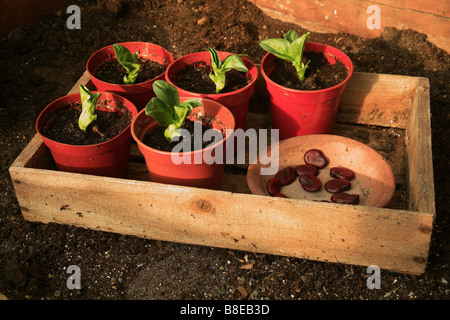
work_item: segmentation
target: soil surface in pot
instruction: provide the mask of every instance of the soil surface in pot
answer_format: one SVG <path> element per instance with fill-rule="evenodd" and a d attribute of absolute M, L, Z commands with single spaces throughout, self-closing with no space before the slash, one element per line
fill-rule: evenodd
<path fill-rule="evenodd" d="M 305 73 L 305 77 L 303 81 L 299 79 L 295 68 L 291 62 L 283 60 L 279 58 L 275 58 L 274 61 L 275 68 L 269 76 L 271 80 L 285 87 L 298 90 L 319 90 L 329 88 L 339 84 L 345 80 L 348 74 L 348 70 L 343 62 L 337 60 L 335 64 L 330 64 L 326 58 L 322 53 L 310 52 L 304 52 L 303 61 L 305 64 L 310 61 L 309 65 Z"/>
<path fill-rule="evenodd" d="M 120 111 L 112 112 L 104 109 L 107 104 L 107 100 L 100 100 L 96 108 L 104 108 L 102 110 L 96 109 L 97 119 L 90 124 L 84 133 L 78 126 L 78 120 L 81 113 L 81 103 L 68 103 L 49 114 L 49 118 L 50 124 L 44 128 L 43 133 L 46 137 L 59 142 L 72 145 L 90 145 L 102 143 L 112 139 L 120 133 L 130 125 L 132 120 L 132 115 L 130 111 L 124 107 L 119 108 Z M 121 109 L 124 108 L 125 112 Z"/>
<path fill-rule="evenodd" d="M 98 79 L 108 83 L 117 84 L 123 84 L 123 78 L 127 73 L 123 66 L 115 59 L 104 61 L 94 75 L 98 78 Z M 140 83 L 148 81 L 153 79 L 159 76 L 165 72 L 166 68 L 165 66 L 158 63 L 158 62 L 143 58 L 139 56 L 138 61 L 142 66 L 136 79 L 135 83 Z"/>
<path fill-rule="evenodd" d="M 189 64 L 178 72 L 175 76 L 173 83 L 180 88 L 192 92 L 206 94 L 216 94 L 216 88 L 214 82 L 210 79 L 209 74 L 213 72 L 213 68 L 204 61 L 200 61 L 195 63 Z M 226 82 L 225 86 L 220 93 L 226 93 L 238 90 L 246 86 L 252 81 L 251 76 L 237 70 L 231 69 L 226 74 Z"/>
<path fill-rule="evenodd" d="M 203 135 L 204 131 L 215 128 L 213 122 L 218 121 L 213 117 L 205 115 L 200 116 L 202 117 L 195 117 L 187 118 L 180 128 L 189 131 L 189 137 L 183 137 L 183 139 L 187 139 L 191 142 L 191 146 L 190 150 L 193 151 L 203 149 L 215 143 L 214 136 L 212 140 L 213 141 L 205 140 Z M 152 131 L 147 133 L 143 138 L 143 143 L 155 149 L 162 151 L 171 152 L 176 145 L 182 141 L 182 140 L 171 142 L 169 143 L 165 137 L 164 133 L 167 127 L 158 127 Z M 202 128 L 200 136 L 195 130 L 195 124 L 196 122 L 201 124 Z M 223 137 L 223 133 L 221 132 L 221 133 Z"/>

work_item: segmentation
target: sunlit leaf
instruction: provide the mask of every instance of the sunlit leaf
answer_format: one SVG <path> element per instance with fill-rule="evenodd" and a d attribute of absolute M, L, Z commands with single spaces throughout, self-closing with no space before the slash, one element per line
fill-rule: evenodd
<path fill-rule="evenodd" d="M 85 85 L 80 85 L 79 88 L 82 107 L 82 111 L 78 120 L 78 124 L 81 130 L 85 131 L 90 124 L 97 119 L 97 115 L 95 113 L 96 105 L 102 93 L 94 93 L 96 94 L 91 93 L 89 89 Z"/>

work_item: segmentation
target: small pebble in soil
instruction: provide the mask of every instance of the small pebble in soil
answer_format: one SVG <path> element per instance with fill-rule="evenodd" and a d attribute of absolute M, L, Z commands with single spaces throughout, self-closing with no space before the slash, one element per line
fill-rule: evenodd
<path fill-rule="evenodd" d="M 321 151 L 317 149 L 311 149 L 307 151 L 306 151 L 304 155 L 304 160 L 306 164 L 314 165 L 315 166 L 320 169 L 326 167 L 328 163 L 327 159 Z"/>

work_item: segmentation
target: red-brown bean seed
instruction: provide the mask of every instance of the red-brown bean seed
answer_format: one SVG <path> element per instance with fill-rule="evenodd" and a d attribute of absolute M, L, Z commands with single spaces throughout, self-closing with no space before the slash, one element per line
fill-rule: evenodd
<path fill-rule="evenodd" d="M 349 180 L 353 179 L 354 175 L 354 172 L 351 170 L 347 168 L 341 167 L 334 167 L 330 169 L 330 176 L 337 179 L 342 179 Z"/>
<path fill-rule="evenodd" d="M 310 174 L 303 174 L 299 176 L 299 181 L 305 191 L 314 192 L 319 191 L 322 185 L 321 181 L 315 176 Z"/>
<path fill-rule="evenodd" d="M 293 182 L 296 176 L 296 172 L 294 168 L 292 167 L 287 167 L 283 169 L 277 172 L 277 173 L 275 176 L 275 178 L 279 179 L 281 183 L 281 185 L 287 185 Z"/>
<path fill-rule="evenodd" d="M 267 188 L 270 195 L 274 196 L 275 194 L 279 193 L 279 192 L 281 188 L 281 183 L 279 179 L 273 178 L 269 180 L 267 184 Z"/>
<path fill-rule="evenodd" d="M 281 193 L 278 193 L 273 196 L 276 197 L 288 198 L 285 194 Z"/>
<path fill-rule="evenodd" d="M 304 159 L 305 163 L 313 165 L 320 169 L 325 167 L 328 163 L 327 159 L 321 151 L 317 149 L 311 149 L 304 153 Z"/>
<path fill-rule="evenodd" d="M 311 174 L 317 176 L 318 174 L 318 168 L 313 165 L 307 164 L 303 164 L 295 167 L 296 171 L 296 172 L 299 176 L 302 174 Z"/>
<path fill-rule="evenodd" d="M 335 193 L 337 194 L 333 194 L 331 198 L 332 202 L 336 203 L 345 204 L 358 204 L 360 199 L 359 195 L 357 194 L 339 193 Z"/>
<path fill-rule="evenodd" d="M 327 181 L 324 186 L 325 190 L 331 193 L 339 193 L 341 192 L 350 190 L 351 186 L 351 184 L 348 180 L 338 179 L 332 179 L 328 181 Z"/>

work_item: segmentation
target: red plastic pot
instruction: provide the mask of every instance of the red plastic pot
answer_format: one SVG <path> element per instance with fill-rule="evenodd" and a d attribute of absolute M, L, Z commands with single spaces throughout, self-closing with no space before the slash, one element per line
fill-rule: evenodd
<path fill-rule="evenodd" d="M 128 175 L 129 161 L 131 140 L 130 125 L 118 135 L 110 140 L 99 144 L 91 145 L 71 145 L 58 142 L 48 138 L 43 135 L 43 129 L 51 120 L 50 113 L 70 102 L 77 102 L 81 103 L 80 94 L 76 93 L 59 98 L 51 103 L 42 111 L 37 120 L 36 125 L 37 132 L 42 138 L 45 144 L 50 150 L 55 163 L 58 170 L 62 171 L 103 176 L 123 178 Z M 113 93 L 103 92 L 99 99 L 102 100 L 106 99 L 111 101 L 111 105 L 116 105 L 120 100 L 131 112 L 134 118 L 137 114 L 137 109 L 130 101 Z"/>
<path fill-rule="evenodd" d="M 123 84 L 114 84 L 105 82 L 95 77 L 95 74 L 103 62 L 116 58 L 112 44 L 99 50 L 92 55 L 88 60 L 86 67 L 92 82 L 99 91 L 113 92 L 126 98 L 134 104 L 138 110 L 142 110 L 151 98 L 155 96 L 152 86 L 154 81 L 159 80 L 164 80 L 165 72 L 151 80 L 145 82 L 127 85 Z M 174 61 L 172 54 L 162 47 L 155 44 L 142 42 L 124 42 L 126 43 L 119 43 L 124 46 L 133 53 L 138 51 L 138 57 L 142 57 L 159 63 L 167 67 L 171 63 Z"/>
<path fill-rule="evenodd" d="M 341 95 L 345 88 L 348 81 L 353 73 L 353 64 L 349 57 L 341 51 L 328 45 L 308 42 L 305 46 L 305 51 L 321 52 L 331 64 L 335 63 L 337 59 L 344 63 L 348 71 L 348 76 L 344 81 L 337 85 L 326 89 L 311 91 L 297 90 L 284 87 L 276 83 L 269 78 L 271 73 L 274 69 L 274 63 L 275 55 L 268 53 L 264 56 L 261 62 L 261 72 L 265 80 L 270 97 L 271 112 L 272 118 L 272 127 L 279 130 L 279 136 L 280 140 L 301 135 L 325 133 L 331 133 L 335 120 L 340 100 Z"/>
<path fill-rule="evenodd" d="M 131 133 L 145 159 L 149 173 L 151 181 L 160 183 L 195 187 L 213 189 L 221 189 L 223 181 L 225 160 L 221 163 L 214 162 L 209 164 L 208 154 L 216 155 L 210 151 L 215 148 L 222 148 L 224 155 L 225 151 L 226 141 L 232 133 L 232 130 L 228 130 L 226 135 L 223 140 L 213 145 L 201 150 L 191 151 L 186 153 L 186 157 L 190 159 L 188 163 L 175 163 L 172 159 L 172 153 L 155 149 L 148 146 L 142 142 L 144 136 L 160 126 L 153 118 L 146 115 L 143 109 L 133 121 L 131 127 Z M 217 128 L 223 130 L 234 129 L 235 123 L 233 115 L 226 107 L 215 101 L 200 98 L 202 106 L 194 108 L 192 112 L 195 113 L 200 112 L 217 118 Z M 183 101 L 193 97 L 185 97 L 179 99 Z"/>
<path fill-rule="evenodd" d="M 252 61 L 244 57 L 241 58 L 249 71 L 248 71 L 247 75 L 251 75 L 252 81 L 243 88 L 232 92 L 224 93 L 205 94 L 187 91 L 177 86 L 174 82 L 176 74 L 186 67 L 185 66 L 196 62 L 203 61 L 207 62 L 208 65 L 211 65 L 211 56 L 208 50 L 189 54 L 176 60 L 167 68 L 165 76 L 166 81 L 176 87 L 181 98 L 186 96 L 209 99 L 216 101 L 222 104 L 231 111 L 235 119 L 236 125 L 236 129 L 240 128 L 245 130 L 249 103 L 249 101 L 254 91 L 255 85 L 258 75 L 258 70 Z M 225 52 L 218 52 L 220 59 L 222 60 L 233 53 Z"/>

